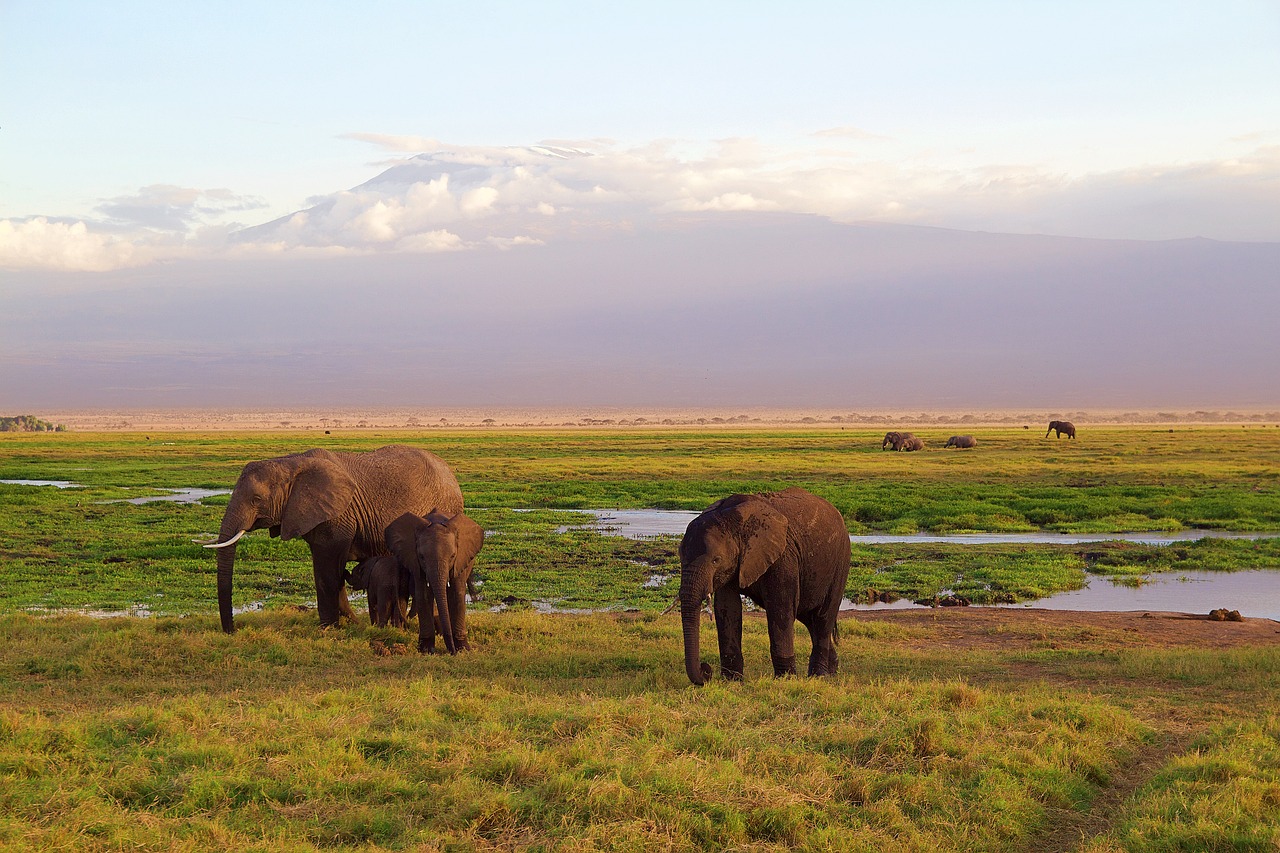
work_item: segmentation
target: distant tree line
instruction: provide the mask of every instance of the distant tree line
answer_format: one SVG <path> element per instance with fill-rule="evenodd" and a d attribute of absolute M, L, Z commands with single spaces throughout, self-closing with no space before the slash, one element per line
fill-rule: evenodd
<path fill-rule="evenodd" d="M 60 424 L 56 425 L 31 415 L 20 415 L 13 417 L 0 417 L 0 432 L 41 432 L 54 431 L 58 432 L 65 431 L 66 427 Z"/>

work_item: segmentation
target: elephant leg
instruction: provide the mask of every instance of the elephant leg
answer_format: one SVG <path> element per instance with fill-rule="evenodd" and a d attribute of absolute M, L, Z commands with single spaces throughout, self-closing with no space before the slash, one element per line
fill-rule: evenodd
<path fill-rule="evenodd" d="M 816 613 L 800 618 L 809 632 L 812 640 L 812 649 L 809 661 L 808 676 L 816 676 L 835 675 L 838 669 L 838 656 L 835 643 L 834 628 L 830 624 L 831 620 L 824 614 Z"/>
<path fill-rule="evenodd" d="M 319 618 L 322 626 L 338 626 L 345 605 L 345 613 L 353 616 L 350 605 L 345 596 L 343 574 L 345 566 L 345 557 L 348 549 L 345 544 L 339 547 L 330 544 L 314 543 L 311 548 L 312 552 L 313 572 L 316 588 Z"/>
<path fill-rule="evenodd" d="M 794 647 L 794 631 L 795 617 L 790 611 L 780 614 L 773 610 L 766 609 L 770 643 L 770 650 L 775 676 L 795 675 L 796 671 Z"/>
<path fill-rule="evenodd" d="M 718 589 L 714 594 L 714 609 L 720 656 L 721 675 L 728 680 L 742 680 L 744 676 L 744 660 L 742 652 L 742 605 L 740 592 L 736 584 Z"/>
<path fill-rule="evenodd" d="M 435 622 L 433 612 L 433 597 L 429 586 L 422 572 L 418 570 L 415 574 L 415 599 L 418 605 L 419 633 L 418 649 L 420 653 L 435 654 Z"/>
<path fill-rule="evenodd" d="M 339 589 L 338 604 L 339 612 L 348 619 L 354 622 L 356 618 L 354 611 L 349 601 L 345 584 L 345 582 Z"/>
<path fill-rule="evenodd" d="M 467 641 L 466 621 L 466 585 L 450 583 L 447 590 L 448 605 L 453 636 L 456 650 L 469 650 Z"/>

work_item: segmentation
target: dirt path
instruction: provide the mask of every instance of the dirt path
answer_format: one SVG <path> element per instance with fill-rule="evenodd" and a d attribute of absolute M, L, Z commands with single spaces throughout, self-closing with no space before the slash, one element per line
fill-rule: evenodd
<path fill-rule="evenodd" d="M 1117 612 L 1052 611 L 1029 608 L 967 608 L 858 612 L 844 614 L 844 619 L 900 625 L 914 629 L 903 645 L 918 650 L 979 649 L 1007 652 L 1037 649 L 1178 647 L 1227 649 L 1240 647 L 1280 645 L 1280 622 L 1263 619 L 1246 619 L 1240 622 L 1216 621 L 1205 615 L 1147 611 Z M 1197 721 L 1172 715 L 1147 722 L 1158 731 L 1155 741 L 1142 745 L 1117 768 L 1106 787 L 1102 788 L 1087 811 L 1053 809 L 1046 830 L 1028 840 L 1023 849 L 1037 853 L 1060 853 L 1077 850 L 1091 840 L 1108 833 L 1123 814 L 1130 799 L 1174 758 L 1186 752 L 1199 732 Z M 1037 665 L 1013 666 L 1026 677 L 1056 677 Z"/>

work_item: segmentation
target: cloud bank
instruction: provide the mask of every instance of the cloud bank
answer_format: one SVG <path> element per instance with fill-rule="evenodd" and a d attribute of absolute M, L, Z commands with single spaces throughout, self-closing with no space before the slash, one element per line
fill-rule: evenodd
<path fill-rule="evenodd" d="M 784 149 L 748 139 L 730 139 L 703 146 L 664 140 L 631 148 L 606 141 L 560 142 L 524 147 L 452 146 L 427 138 L 352 133 L 349 137 L 391 152 L 427 151 L 383 164 L 383 171 L 360 186 L 313 198 L 302 211 L 248 228 L 235 221 L 265 207 L 264 201 L 239 192 L 153 185 L 125 197 L 101 200 L 91 218 L 0 220 L 0 268 L 99 271 L 143 265 L 161 259 L 236 257 L 294 252 L 336 254 L 431 253 L 530 244 L 624 231 L 659 218 L 704 212 L 798 213 L 839 221 L 927 225 L 970 230 L 1119 239 L 1174 239 L 1198 236 L 1231 241 L 1280 241 L 1280 147 L 1264 146 L 1232 160 L 1139 167 L 1111 173 L 1066 175 L 1023 164 L 948 169 L 928 159 L 905 159 L 892 153 L 893 142 L 849 127 L 815 133 L 807 144 Z"/>

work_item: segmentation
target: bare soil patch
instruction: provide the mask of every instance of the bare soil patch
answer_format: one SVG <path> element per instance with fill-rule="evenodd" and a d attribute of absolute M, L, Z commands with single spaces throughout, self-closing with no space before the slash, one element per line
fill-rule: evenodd
<path fill-rule="evenodd" d="M 1063 611 L 1028 608 L 952 607 L 920 610 L 845 611 L 843 619 L 894 624 L 923 630 L 924 635 L 906 645 L 920 648 L 991 649 L 1096 647 L 1101 639 L 1113 647 L 1186 646 L 1200 648 L 1224 648 L 1280 644 L 1280 622 L 1249 617 L 1238 622 L 1212 620 L 1209 615 L 1148 611 L 1110 612 Z"/>

